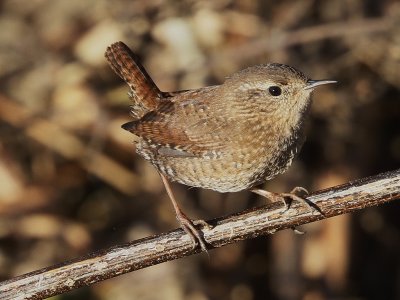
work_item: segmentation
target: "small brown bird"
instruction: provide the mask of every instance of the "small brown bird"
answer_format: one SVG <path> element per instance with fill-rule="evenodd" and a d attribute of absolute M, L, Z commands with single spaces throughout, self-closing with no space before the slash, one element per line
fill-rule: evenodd
<path fill-rule="evenodd" d="M 255 187 L 279 174 L 285 172 L 300 149 L 304 141 L 304 121 L 308 113 L 311 101 L 310 96 L 315 87 L 336 82 L 331 80 L 310 80 L 301 72 L 289 66 L 275 63 L 254 66 L 238 72 L 227 78 L 223 84 L 192 90 L 173 92 L 162 92 L 157 87 L 138 60 L 135 54 L 123 42 L 117 42 L 107 48 L 105 55 L 111 67 L 130 87 L 129 95 L 133 102 L 131 112 L 134 120 L 121 126 L 140 138 L 135 146 L 138 154 L 153 164 L 159 173 L 174 207 L 181 226 L 191 237 L 194 242 L 194 248 L 198 243 L 205 252 L 207 248 L 203 237 L 192 221 L 180 209 L 173 194 L 168 180 L 175 181 L 189 186 L 206 188 L 221 192 L 233 192 L 248 190 L 273 200 L 303 200 L 295 193 L 306 189 L 296 187 L 292 192 L 279 194 L 266 191 Z"/>

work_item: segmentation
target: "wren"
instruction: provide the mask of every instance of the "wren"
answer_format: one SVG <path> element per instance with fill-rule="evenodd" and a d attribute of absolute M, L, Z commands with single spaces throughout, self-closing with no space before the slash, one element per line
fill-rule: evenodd
<path fill-rule="evenodd" d="M 173 92 L 161 92 L 138 60 L 135 54 L 122 42 L 116 42 L 107 48 L 105 55 L 111 67 L 130 87 L 129 95 L 132 101 L 131 114 L 134 120 L 121 127 L 139 137 L 136 143 L 136 152 L 154 166 L 159 173 L 175 209 L 177 218 L 183 228 L 191 237 L 194 247 L 199 244 L 203 251 L 207 250 L 204 238 L 191 220 L 180 209 L 172 192 L 169 181 L 173 181 L 190 186 L 204 188 L 222 192 L 233 192 L 248 190 L 272 200 L 303 200 L 296 193 L 306 189 L 296 188 L 290 193 L 272 193 L 256 187 L 286 171 L 299 151 L 305 139 L 304 122 L 309 112 L 312 91 L 318 86 L 337 82 L 330 80 L 311 80 L 301 72 L 290 66 L 274 63 L 253 66 L 238 72 L 227 78 L 223 84 L 196 89 Z"/>

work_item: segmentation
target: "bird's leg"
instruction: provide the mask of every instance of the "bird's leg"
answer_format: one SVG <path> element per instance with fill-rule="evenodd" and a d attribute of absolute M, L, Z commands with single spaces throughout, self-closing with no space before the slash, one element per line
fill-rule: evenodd
<path fill-rule="evenodd" d="M 203 251 L 207 252 L 206 242 L 200 231 L 194 225 L 201 225 L 210 228 L 211 226 L 203 220 L 199 220 L 193 221 L 188 218 L 183 212 L 180 208 L 175 198 L 173 193 L 169 182 L 164 175 L 160 173 L 160 175 L 168 195 L 172 203 L 176 213 L 176 217 L 180 224 L 182 229 L 188 234 L 193 242 L 193 249 L 199 244 Z"/>
<path fill-rule="evenodd" d="M 317 205 L 310 201 L 298 195 L 301 194 L 308 194 L 308 192 L 305 188 L 301 187 L 295 187 L 291 192 L 287 193 L 276 193 L 257 188 L 254 188 L 250 189 L 250 191 L 266 198 L 272 201 L 272 202 L 281 201 L 283 202 L 287 211 L 290 207 L 292 202 L 294 201 L 298 201 L 301 203 L 305 203 L 310 208 L 318 211 L 319 213 L 324 214 L 321 210 Z"/>

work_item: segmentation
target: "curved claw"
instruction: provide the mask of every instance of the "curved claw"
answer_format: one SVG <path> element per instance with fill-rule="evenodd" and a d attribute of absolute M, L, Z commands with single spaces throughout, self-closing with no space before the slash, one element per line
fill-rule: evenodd
<path fill-rule="evenodd" d="M 295 227 L 294 227 L 292 228 L 291 228 L 296 235 L 304 235 L 306 232 L 299 229 Z"/>
<path fill-rule="evenodd" d="M 308 190 L 303 187 L 297 186 L 298 187 L 294 187 L 290 192 L 290 194 L 303 194 L 307 195 L 309 194 Z"/>

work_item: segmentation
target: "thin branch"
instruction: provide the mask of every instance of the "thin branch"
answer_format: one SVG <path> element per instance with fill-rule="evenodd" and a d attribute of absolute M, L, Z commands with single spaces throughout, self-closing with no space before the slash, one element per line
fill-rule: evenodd
<path fill-rule="evenodd" d="M 293 46 L 318 41 L 323 39 L 336 38 L 342 38 L 352 36 L 370 34 L 389 30 L 394 27 L 396 23 L 393 18 L 383 17 L 384 18 L 366 19 L 354 21 L 345 23 L 341 21 L 303 28 L 292 31 L 279 31 L 273 32 L 269 38 L 263 37 L 247 43 L 243 45 L 233 47 L 220 52 L 213 57 L 212 62 L 214 64 L 219 61 L 221 57 L 229 57 L 229 59 L 237 61 L 243 61 L 247 59 L 261 55 L 268 52 L 281 50 Z"/>
<path fill-rule="evenodd" d="M 14 299 L 41 299 L 56 295 L 126 273 L 164 262 L 199 253 L 199 249 L 192 249 L 192 242 L 188 235 L 180 228 L 170 232 L 146 238 L 98 252 L 58 265 L 46 268 L 20 276 L 0 283 L 0 295 L 2 300 Z M 307 199 L 315 204 L 323 211 L 323 215 L 303 204 L 295 202 L 288 211 L 280 202 L 248 210 L 225 217 L 209 221 L 213 228 L 202 230 L 210 249 L 215 248 L 238 241 L 252 238 L 323 219 L 377 205 L 400 198 L 400 170 L 384 173 L 313 193 Z"/>

